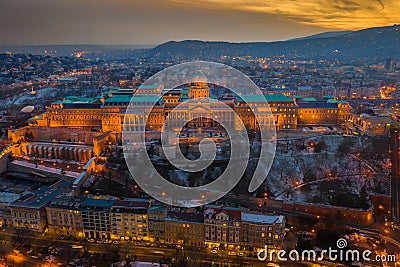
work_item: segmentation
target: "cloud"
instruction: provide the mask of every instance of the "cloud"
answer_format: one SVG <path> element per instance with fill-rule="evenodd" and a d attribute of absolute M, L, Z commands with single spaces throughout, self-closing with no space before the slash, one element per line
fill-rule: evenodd
<path fill-rule="evenodd" d="M 239 10 L 252 13 L 277 14 L 291 21 L 302 24 L 337 29 L 360 29 L 370 27 L 386 25 L 397 23 L 400 16 L 400 3 L 396 0 L 361 0 L 292 0 L 287 1 L 279 0 L 230 0 L 198 0 L 190 3 L 199 6 L 212 6 L 215 8 Z M 184 4 L 187 0 L 171 0 L 171 1 Z"/>
<path fill-rule="evenodd" d="M 384 4 L 381 0 L 377 0 L 378 2 L 378 4 L 379 2 L 382 8 L 383 11 L 385 8 Z"/>
<path fill-rule="evenodd" d="M 189 1 L 161 0 L 37 0 L 0 0 L 0 34 L 0 45 L 57 44 L 80 44 L 84 43 L 103 44 L 157 44 L 172 40 L 198 39 L 205 40 L 219 40 L 236 42 L 251 41 L 271 41 L 287 39 L 307 35 L 326 30 L 320 27 L 301 25 L 283 18 L 278 15 L 247 11 L 243 8 L 234 9 L 231 5 L 243 6 L 244 1 L 235 1 L 230 5 L 225 1 L 202 1 L 188 4 Z M 257 2 L 259 8 L 265 6 Z"/>

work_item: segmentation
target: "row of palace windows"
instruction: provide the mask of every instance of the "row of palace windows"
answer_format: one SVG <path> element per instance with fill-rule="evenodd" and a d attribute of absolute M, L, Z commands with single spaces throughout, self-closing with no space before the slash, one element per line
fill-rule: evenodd
<path fill-rule="evenodd" d="M 283 114 L 283 117 L 291 117 L 295 118 L 296 116 L 296 114 Z"/>
<path fill-rule="evenodd" d="M 308 110 L 302 111 L 300 110 L 299 114 L 300 112 L 300 114 L 304 112 L 305 113 L 336 113 L 339 111 L 337 110 L 320 110 L 316 109 L 318 110 Z"/>
<path fill-rule="evenodd" d="M 292 102 L 293 103 L 272 103 L 274 102 L 270 103 L 269 102 L 269 106 L 273 107 L 288 106 L 294 106 L 296 105 Z"/>
<path fill-rule="evenodd" d="M 33 219 L 37 219 L 37 214 L 33 214 L 29 213 L 28 215 L 25 213 L 18 213 L 18 218 L 26 218 Z M 14 213 L 14 217 L 17 217 L 17 213 L 15 211 Z"/>
<path fill-rule="evenodd" d="M 88 115 L 70 115 L 72 116 L 67 115 L 65 116 L 52 116 L 51 119 L 54 120 L 69 120 L 69 119 L 73 120 L 80 119 L 80 120 L 85 119 L 85 120 L 92 119 L 100 120 L 101 118 L 100 116 Z"/>
<path fill-rule="evenodd" d="M 60 115 L 71 115 L 84 114 L 99 115 L 100 113 L 99 111 L 95 111 L 88 109 L 84 109 L 86 110 L 79 110 L 67 111 L 63 110 L 61 113 L 60 111 Z M 50 113 L 59 115 L 59 112 L 57 111 L 55 112 L 50 112 Z"/>
<path fill-rule="evenodd" d="M 301 115 L 300 114 L 299 118 L 302 119 L 304 118 L 305 120 L 309 119 L 307 120 L 312 119 L 326 119 L 335 120 L 338 119 L 334 116 L 335 117 L 330 117 L 330 115 L 320 116 L 319 115 L 305 116 L 304 117 Z"/>

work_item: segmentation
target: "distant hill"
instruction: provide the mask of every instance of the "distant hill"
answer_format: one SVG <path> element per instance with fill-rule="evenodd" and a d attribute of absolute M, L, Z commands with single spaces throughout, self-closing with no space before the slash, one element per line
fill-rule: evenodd
<path fill-rule="evenodd" d="M 54 55 L 61 56 L 69 56 L 77 52 L 83 52 L 90 53 L 97 52 L 118 51 L 136 49 L 145 49 L 154 48 L 155 45 L 146 44 L 142 45 L 103 45 L 81 44 L 75 45 L 38 45 L 16 46 L 0 46 L 0 53 L 11 52 L 16 54 L 17 53 L 44 54 Z"/>
<path fill-rule="evenodd" d="M 296 40 L 273 42 L 258 42 L 240 43 L 218 42 L 208 42 L 193 40 L 179 41 L 181 42 L 172 41 L 162 44 L 144 53 L 149 57 L 211 60 L 225 56 L 248 56 L 261 57 L 280 56 L 284 55 L 291 58 L 303 58 L 307 59 L 314 58 L 340 59 L 355 60 L 362 58 L 377 59 L 396 58 L 400 58 L 400 25 L 395 25 L 383 27 L 371 28 L 330 37 L 320 38 L 308 38 Z"/>
<path fill-rule="evenodd" d="M 84 52 L 85 56 L 95 58 L 111 58 L 125 59 L 141 57 L 181 60 L 217 60 L 224 56 L 248 56 L 261 57 L 284 56 L 288 58 L 311 59 L 330 59 L 353 60 L 363 59 L 378 60 L 390 58 L 400 58 L 400 25 L 370 28 L 354 32 L 350 31 L 328 32 L 285 41 L 271 42 L 253 42 L 235 43 L 216 41 L 201 41 L 197 40 L 175 41 L 166 42 L 155 47 L 151 45 L 57 45 L 17 46 L 0 46 L 0 53 L 8 52 L 17 53 L 46 54 L 60 56 L 69 56 L 77 52 Z"/>
<path fill-rule="evenodd" d="M 290 39 L 288 41 L 304 40 L 311 39 L 327 38 L 332 37 L 336 37 L 351 33 L 354 31 L 332 31 L 330 32 L 325 32 L 312 35 L 298 38 Z"/>

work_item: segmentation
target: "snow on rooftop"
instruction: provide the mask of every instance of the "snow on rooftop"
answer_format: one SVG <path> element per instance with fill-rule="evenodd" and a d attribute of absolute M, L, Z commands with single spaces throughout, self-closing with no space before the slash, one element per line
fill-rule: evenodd
<path fill-rule="evenodd" d="M 272 215 L 265 215 L 261 214 L 251 213 L 242 212 L 242 221 L 245 222 L 255 223 L 266 224 L 279 224 L 284 222 L 284 216 L 278 215 L 280 216 Z"/>
<path fill-rule="evenodd" d="M 19 194 L 17 194 L 9 192 L 0 192 L 0 203 L 11 203 L 19 199 L 22 196 Z"/>

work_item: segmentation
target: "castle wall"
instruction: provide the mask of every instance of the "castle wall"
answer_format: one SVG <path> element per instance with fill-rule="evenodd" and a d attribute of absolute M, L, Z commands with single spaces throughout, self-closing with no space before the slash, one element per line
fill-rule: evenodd
<path fill-rule="evenodd" d="M 4 155 L 5 156 L 0 157 L 0 174 L 1 174 L 7 171 L 7 167 L 9 159 L 9 155 L 11 154 L 8 153 Z"/>
<path fill-rule="evenodd" d="M 32 127 L 28 126 L 22 128 L 16 129 L 9 132 L 9 138 L 13 142 L 17 142 L 24 138 L 26 134 L 32 134 L 34 141 L 63 141 L 80 142 L 86 144 L 92 144 L 94 137 L 103 134 L 99 132 L 93 132 L 81 129 L 62 128 L 42 127 Z"/>
<path fill-rule="evenodd" d="M 61 180 L 65 180 L 66 179 L 71 182 L 73 182 L 76 178 L 77 177 L 69 176 L 66 174 L 61 174 L 60 170 L 54 171 L 49 171 L 38 168 L 23 165 L 12 162 L 9 162 L 8 167 L 8 171 L 11 172 L 15 172 L 26 173 L 31 174 L 32 172 L 36 173 Z"/>

